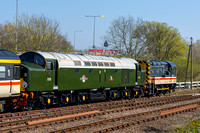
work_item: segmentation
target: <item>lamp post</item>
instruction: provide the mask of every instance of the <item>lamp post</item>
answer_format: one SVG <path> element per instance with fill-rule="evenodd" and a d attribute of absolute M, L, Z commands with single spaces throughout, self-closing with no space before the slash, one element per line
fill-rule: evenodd
<path fill-rule="evenodd" d="M 17 53 L 18 47 L 17 49 L 18 42 L 17 37 L 18 39 L 18 29 L 17 31 L 18 25 L 18 0 L 16 0 L 16 41 L 15 39 L 16 43 L 16 45 L 15 49 Z"/>
<path fill-rule="evenodd" d="M 93 50 L 95 47 L 95 21 L 96 17 L 104 17 L 104 15 L 99 15 L 95 16 L 89 15 L 84 16 L 87 17 L 93 17 L 94 18 L 94 22 L 93 35 Z"/>
<path fill-rule="evenodd" d="M 193 60 L 192 47 L 192 43 L 193 39 L 194 38 L 190 37 L 191 45 L 191 89 L 193 89 L 193 65 L 192 62 L 193 64 Z"/>
<path fill-rule="evenodd" d="M 76 33 L 78 32 L 82 32 L 82 30 L 77 30 L 75 31 L 74 32 L 74 51 L 75 49 L 75 45 Z"/>

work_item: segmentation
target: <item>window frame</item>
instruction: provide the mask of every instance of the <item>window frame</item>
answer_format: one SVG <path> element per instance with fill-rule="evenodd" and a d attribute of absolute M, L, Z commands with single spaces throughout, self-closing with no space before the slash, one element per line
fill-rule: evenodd
<path fill-rule="evenodd" d="M 0 74 L 1 76 L 1 73 L 4 73 L 6 75 L 3 77 L 0 76 L 0 80 L 1 79 L 6 79 L 7 77 L 7 71 L 6 73 L 7 67 L 4 65 L 0 65 L 0 67 L 4 67 L 4 71 L 0 71 Z"/>
<path fill-rule="evenodd" d="M 47 61 L 46 64 L 46 70 L 48 71 L 52 71 L 53 69 L 53 62 L 51 61 Z M 48 68 L 48 65 L 50 62 L 51 66 L 50 64 L 51 69 Z"/>
<path fill-rule="evenodd" d="M 13 68 L 13 79 L 20 79 L 20 74 L 21 76 L 20 71 L 21 73 L 20 66 L 21 65 L 14 65 Z M 14 68 L 17 68 L 18 66 L 18 72 L 17 77 L 16 75 L 17 71 L 15 73 L 15 70 L 17 70 L 17 69 Z"/>

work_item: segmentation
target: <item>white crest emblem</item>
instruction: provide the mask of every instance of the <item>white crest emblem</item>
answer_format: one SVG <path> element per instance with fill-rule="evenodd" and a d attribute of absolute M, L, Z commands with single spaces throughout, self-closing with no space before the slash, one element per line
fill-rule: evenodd
<path fill-rule="evenodd" d="M 82 80 L 83 83 L 87 81 L 85 80 L 88 80 L 88 78 L 84 75 L 79 79 Z"/>
<path fill-rule="evenodd" d="M 112 81 L 113 81 L 113 77 L 111 75 L 109 80 Z"/>

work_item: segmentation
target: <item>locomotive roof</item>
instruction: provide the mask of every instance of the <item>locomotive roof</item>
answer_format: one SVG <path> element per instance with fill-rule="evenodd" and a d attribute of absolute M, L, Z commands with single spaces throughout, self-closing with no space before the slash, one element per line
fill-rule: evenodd
<path fill-rule="evenodd" d="M 172 66 L 170 67 L 175 67 L 177 66 L 173 63 L 168 61 L 149 61 L 150 64 L 154 66 L 155 66 L 159 65 L 157 66 L 162 65 L 168 65 L 168 64 Z"/>
<path fill-rule="evenodd" d="M 0 49 L 0 59 L 4 59 L 15 60 L 20 60 L 18 56 L 14 53 L 6 50 L 4 49 Z"/>
<path fill-rule="evenodd" d="M 98 63 L 100 62 L 107 63 L 111 63 L 115 65 L 111 67 L 110 65 L 109 66 L 107 65 L 103 66 L 103 68 L 114 68 L 112 67 L 118 68 L 135 69 L 135 64 L 138 63 L 136 60 L 129 58 L 124 58 L 110 57 L 102 56 L 86 55 L 82 55 L 68 54 L 64 54 L 52 52 L 26 52 L 28 53 L 23 53 L 26 54 L 30 53 L 33 54 L 37 54 L 41 55 L 44 59 L 49 60 L 47 59 L 54 60 L 58 60 L 58 64 L 60 68 L 65 67 L 82 67 L 87 68 L 85 67 L 94 68 L 92 67 L 96 68 L 101 66 L 93 66 L 92 63 L 94 62 Z M 87 66 L 85 63 L 86 62 L 90 64 L 92 65 Z M 76 65 L 77 61 L 79 65 Z M 102 66 L 101 67 L 102 69 Z"/>

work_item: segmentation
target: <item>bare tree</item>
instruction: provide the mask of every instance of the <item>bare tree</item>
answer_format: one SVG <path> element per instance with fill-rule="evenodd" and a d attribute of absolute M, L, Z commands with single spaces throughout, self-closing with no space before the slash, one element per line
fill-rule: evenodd
<path fill-rule="evenodd" d="M 144 22 L 140 19 L 134 20 L 134 18 L 130 17 L 120 17 L 112 22 L 111 23 L 111 27 L 110 25 L 109 29 L 104 37 L 114 49 L 119 49 L 119 52 L 122 53 L 127 54 L 131 56 L 135 56 L 136 59 L 144 50 L 145 48 L 143 41 L 143 36 L 142 31 Z"/>

